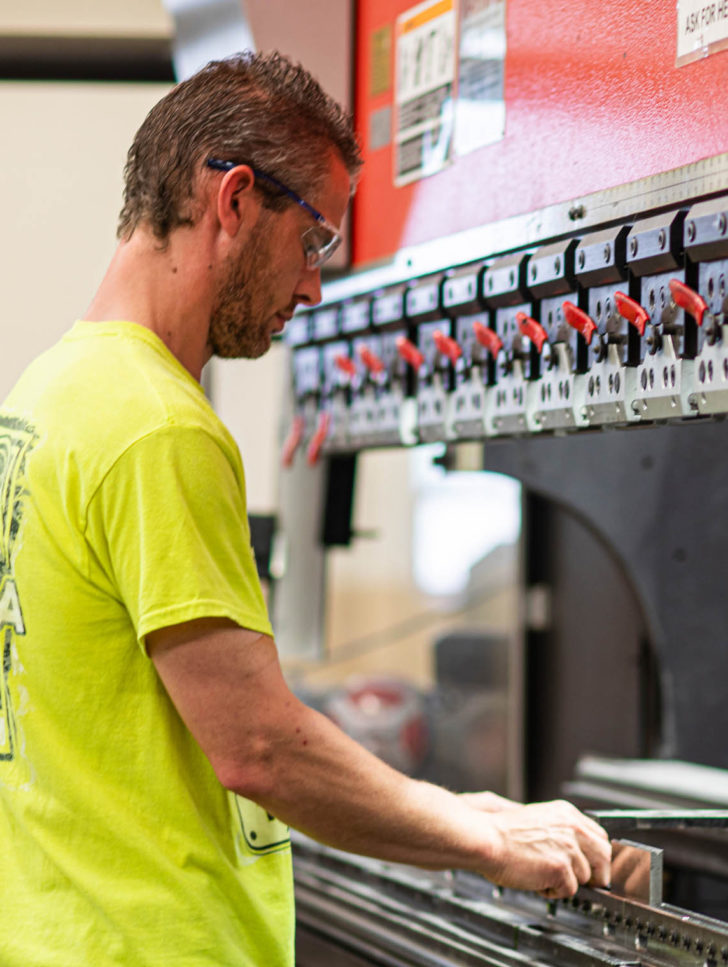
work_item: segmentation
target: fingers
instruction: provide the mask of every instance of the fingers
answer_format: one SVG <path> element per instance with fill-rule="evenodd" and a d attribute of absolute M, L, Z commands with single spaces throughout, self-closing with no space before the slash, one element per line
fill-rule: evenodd
<path fill-rule="evenodd" d="M 561 847 L 562 855 L 559 862 L 554 864 L 551 881 L 546 891 L 542 891 L 544 895 L 550 898 L 559 899 L 572 896 L 577 890 L 579 886 L 588 883 L 592 877 L 592 866 L 580 846 L 576 835 L 571 831 L 567 830 L 563 832 Z"/>
<path fill-rule="evenodd" d="M 563 801 L 557 801 L 552 805 L 561 811 L 564 821 L 570 824 L 574 831 L 579 848 L 589 868 L 589 874 L 584 878 L 584 867 L 580 864 L 581 873 L 577 872 L 580 884 L 590 883 L 595 886 L 607 886 L 610 880 L 611 846 L 608 835 L 603 827 L 577 809 L 570 803 Z"/>
<path fill-rule="evenodd" d="M 611 849 L 607 834 L 600 826 L 569 803 L 557 801 L 515 808 L 491 814 L 492 821 L 502 833 L 503 848 L 500 873 L 495 879 L 503 885 L 535 890 L 552 900 L 572 896 L 582 884 L 606 885 L 609 880 Z"/>

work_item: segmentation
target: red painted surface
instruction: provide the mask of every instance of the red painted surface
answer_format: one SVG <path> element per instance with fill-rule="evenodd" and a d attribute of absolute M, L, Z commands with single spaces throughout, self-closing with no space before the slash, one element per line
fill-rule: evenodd
<path fill-rule="evenodd" d="M 504 139 L 456 160 L 450 168 L 411 185 L 394 188 L 391 145 L 371 152 L 368 145 L 369 113 L 392 102 L 393 90 L 374 98 L 370 97 L 371 34 L 414 5 L 413 0 L 359 0 L 357 14 L 357 74 L 355 109 L 367 164 L 355 202 L 353 256 L 357 268 L 390 257 L 399 249 L 675 168 L 728 150 L 728 117 L 726 110 L 728 83 L 728 50 L 676 69 L 677 5 L 640 0 L 507 0 L 507 52 L 505 73 L 506 131 Z"/>

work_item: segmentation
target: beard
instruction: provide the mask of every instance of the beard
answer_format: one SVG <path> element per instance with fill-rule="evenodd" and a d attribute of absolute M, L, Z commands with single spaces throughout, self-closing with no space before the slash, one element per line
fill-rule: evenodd
<path fill-rule="evenodd" d="M 270 323 L 272 312 L 268 307 L 272 288 L 270 274 L 270 251 L 267 243 L 268 233 L 262 227 L 256 226 L 246 243 L 240 256 L 230 263 L 226 277 L 219 287 L 211 313 L 209 336 L 209 342 L 214 355 L 224 358 L 258 358 L 270 348 L 271 340 Z"/>

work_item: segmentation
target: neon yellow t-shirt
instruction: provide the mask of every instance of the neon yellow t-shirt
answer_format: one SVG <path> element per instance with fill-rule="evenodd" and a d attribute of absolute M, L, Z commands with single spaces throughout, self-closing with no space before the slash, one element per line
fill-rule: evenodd
<path fill-rule="evenodd" d="M 199 385 L 152 332 L 133 323 L 80 323 L 29 367 L 0 410 L 0 644 L 3 654 L 0 702 L 0 962 L 5 967 L 207 967 L 290 967 L 293 963 L 293 901 L 288 829 L 260 808 L 225 791 L 171 703 L 144 648 L 144 636 L 158 628 L 203 616 L 227 616 L 245 628 L 271 634 L 250 544 L 243 471 L 237 447 L 208 404 Z"/>

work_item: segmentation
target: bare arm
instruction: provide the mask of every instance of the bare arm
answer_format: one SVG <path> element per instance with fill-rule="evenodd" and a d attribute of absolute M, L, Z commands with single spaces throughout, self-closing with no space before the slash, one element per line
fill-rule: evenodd
<path fill-rule="evenodd" d="M 544 891 L 554 896 L 567 896 L 590 879 L 602 884 L 607 882 L 609 848 L 606 833 L 567 803 L 508 808 L 487 798 L 458 796 L 436 786 L 408 778 L 389 767 L 340 731 L 331 721 L 298 701 L 285 684 L 273 641 L 221 619 L 207 619 L 154 632 L 147 640 L 150 655 L 175 706 L 208 757 L 222 785 L 256 802 L 283 821 L 318 840 L 341 849 L 428 868 L 457 868 L 477 871 L 498 884 Z"/>

